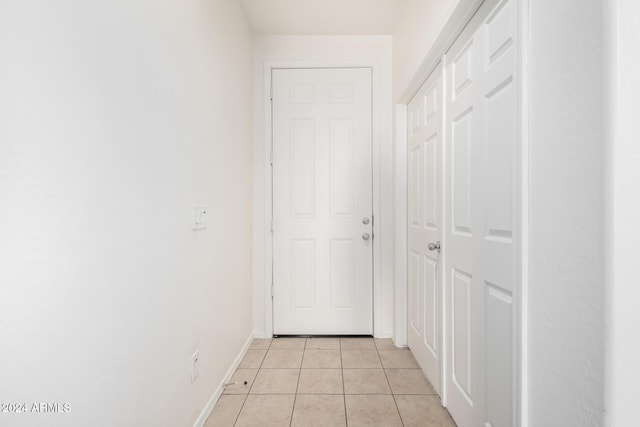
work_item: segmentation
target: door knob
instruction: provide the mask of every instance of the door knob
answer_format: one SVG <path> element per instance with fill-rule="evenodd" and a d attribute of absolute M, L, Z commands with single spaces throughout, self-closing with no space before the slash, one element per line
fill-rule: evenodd
<path fill-rule="evenodd" d="M 365 233 L 362 235 L 362 239 L 365 241 L 368 241 L 370 239 L 370 235 L 369 233 Z"/>
<path fill-rule="evenodd" d="M 370 221 L 368 217 L 364 217 L 362 220 L 362 222 L 364 225 L 368 225 Z"/>
<path fill-rule="evenodd" d="M 439 241 L 435 243 L 432 242 L 428 244 L 428 249 L 431 251 L 437 250 L 439 253 L 441 250 L 441 248 L 440 241 Z"/>

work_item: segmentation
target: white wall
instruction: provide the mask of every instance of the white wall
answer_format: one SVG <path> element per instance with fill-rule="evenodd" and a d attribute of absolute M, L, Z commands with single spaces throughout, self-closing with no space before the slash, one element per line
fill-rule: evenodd
<path fill-rule="evenodd" d="M 256 336 L 268 335 L 271 328 L 271 313 L 265 303 L 267 284 L 265 278 L 270 272 L 270 258 L 265 250 L 269 248 L 265 233 L 268 228 L 265 211 L 269 206 L 268 179 L 268 152 L 265 153 L 265 135 L 268 129 L 265 119 L 265 64 L 316 66 L 358 66 L 373 65 L 374 103 L 374 210 L 375 215 L 374 270 L 375 289 L 374 298 L 374 332 L 377 337 L 390 337 L 393 329 L 393 173 L 393 159 L 391 129 L 391 36 L 261 36 L 255 38 L 254 73 L 254 178 L 253 182 L 254 276 L 253 330 Z"/>
<path fill-rule="evenodd" d="M 530 236 L 528 321 L 529 327 L 529 373 L 528 378 L 529 426 L 601 426 L 603 422 L 603 244 L 603 162 L 602 13 L 600 0 L 571 0 L 560 2 L 549 2 L 530 0 L 529 115 L 529 197 Z"/>
<path fill-rule="evenodd" d="M 0 424 L 16 426 L 184 426 L 194 424 L 251 333 L 251 36 L 238 2 L 234 0 L 153 2 L 142 0 L 68 0 L 63 2 L 37 1 L 5 1 L 0 4 L 0 306 L 0 402 L 69 403 L 69 414 L 0 414 Z M 192 231 L 193 204 L 208 206 L 208 229 Z M 191 385 L 191 353 L 199 347 L 201 354 L 201 377 Z"/>
<path fill-rule="evenodd" d="M 393 36 L 393 99 L 396 103 L 407 89 L 423 61 L 456 7 L 462 0 L 407 0 L 399 16 Z"/>
<path fill-rule="evenodd" d="M 640 414 L 640 396 L 637 385 L 640 381 L 640 343 L 637 337 L 637 327 L 640 323 L 640 311 L 637 304 L 640 299 L 640 289 L 638 285 L 640 250 L 640 166 L 640 132 L 637 124 L 640 113 L 640 87 L 637 82 L 640 71 L 640 31 L 640 2 L 610 0 L 604 2 L 606 47 L 605 74 L 607 100 L 605 109 L 607 121 L 606 144 L 606 241 L 607 245 L 606 262 L 607 270 L 605 372 L 605 426 L 610 427 L 637 425 Z"/>

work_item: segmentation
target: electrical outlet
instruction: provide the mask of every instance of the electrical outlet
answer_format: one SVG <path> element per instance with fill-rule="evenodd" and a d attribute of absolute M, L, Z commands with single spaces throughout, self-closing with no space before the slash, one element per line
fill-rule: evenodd
<path fill-rule="evenodd" d="M 199 350 L 197 350 L 192 354 L 191 359 L 192 368 L 191 375 L 191 381 L 192 383 L 196 380 L 199 375 L 200 361 Z"/>

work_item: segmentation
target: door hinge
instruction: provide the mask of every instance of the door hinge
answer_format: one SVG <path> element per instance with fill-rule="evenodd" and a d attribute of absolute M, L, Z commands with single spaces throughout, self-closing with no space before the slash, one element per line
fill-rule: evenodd
<path fill-rule="evenodd" d="M 274 295 L 274 285 L 275 284 L 271 283 L 271 296 L 273 299 Z"/>
<path fill-rule="evenodd" d="M 269 161 L 270 165 L 273 166 L 273 151 L 270 152 Z"/>
<path fill-rule="evenodd" d="M 375 218 L 373 214 L 371 216 L 371 226 L 373 227 L 375 222 Z"/>
<path fill-rule="evenodd" d="M 271 85 L 270 88 L 270 99 L 272 102 L 273 98 L 273 85 Z"/>

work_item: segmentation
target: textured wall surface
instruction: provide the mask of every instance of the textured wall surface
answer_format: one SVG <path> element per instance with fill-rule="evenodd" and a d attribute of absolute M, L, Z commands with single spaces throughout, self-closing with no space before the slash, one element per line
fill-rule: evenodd
<path fill-rule="evenodd" d="M 448 19 L 460 0 L 407 0 L 398 18 L 393 39 L 393 96 L 394 102 L 402 95 L 410 81 L 437 38 Z"/>
<path fill-rule="evenodd" d="M 236 0 L 191 1 L 38 1 L 4 1 L 0 6 L 0 291 L 0 402 L 69 403 L 69 414 L 0 414 L 0 426 L 184 426 L 193 424 L 221 382 L 251 332 L 251 34 Z M 194 204 L 208 207 L 208 229 L 192 231 Z M 191 354 L 200 348 L 200 377 L 191 384 Z"/>
<path fill-rule="evenodd" d="M 602 39 L 601 2 L 577 0 L 550 2 L 531 0 L 530 5 L 530 116 L 529 131 L 530 171 L 529 320 L 529 426 L 602 426 L 603 396 L 603 224 L 603 138 Z"/>

